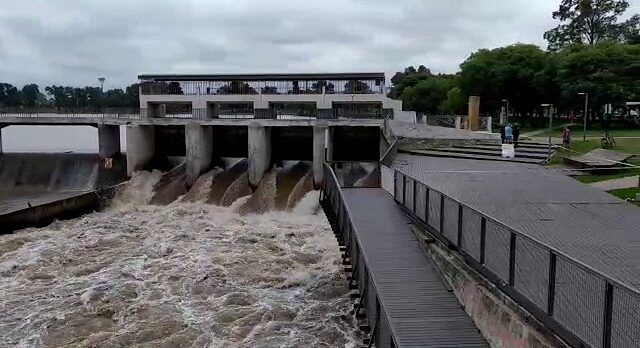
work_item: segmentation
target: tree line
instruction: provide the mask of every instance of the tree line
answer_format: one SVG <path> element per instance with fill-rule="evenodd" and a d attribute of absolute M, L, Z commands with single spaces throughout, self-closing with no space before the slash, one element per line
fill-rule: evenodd
<path fill-rule="evenodd" d="M 640 101 L 640 16 L 636 15 L 623 22 L 618 21 L 619 16 L 629 7 L 625 0 L 562 0 L 558 11 L 553 13 L 553 17 L 561 20 L 560 25 L 544 34 L 549 44 L 546 51 L 532 44 L 516 44 L 494 49 L 481 49 L 471 54 L 461 65 L 457 74 L 433 74 L 426 66 L 409 67 L 393 76 L 391 96 L 403 100 L 406 109 L 433 114 L 449 114 L 464 113 L 468 96 L 476 95 L 481 97 L 482 113 L 497 116 L 508 101 L 510 112 L 525 121 L 531 121 L 541 114 L 541 104 L 553 104 L 559 113 L 581 113 L 584 107 L 584 93 L 589 93 L 590 118 L 602 118 L 604 106 L 609 103 L 620 111 L 627 101 Z"/>
<path fill-rule="evenodd" d="M 82 87 L 58 86 L 56 85 L 46 86 L 42 92 L 37 84 L 29 84 L 25 85 L 20 89 L 12 84 L 0 82 L 0 107 L 5 108 L 24 108 L 49 107 L 59 109 L 90 109 L 113 108 L 121 108 L 126 107 L 135 108 L 139 107 L 139 84 L 135 83 L 128 86 L 124 89 L 112 89 L 104 91 L 99 87 L 88 86 Z"/>

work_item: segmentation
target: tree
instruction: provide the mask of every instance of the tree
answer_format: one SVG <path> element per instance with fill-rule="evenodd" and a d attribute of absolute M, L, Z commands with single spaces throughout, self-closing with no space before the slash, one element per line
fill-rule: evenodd
<path fill-rule="evenodd" d="M 23 86 L 20 92 L 21 105 L 28 107 L 34 107 L 39 104 L 41 93 L 40 93 L 38 85 L 34 84 L 30 84 Z"/>
<path fill-rule="evenodd" d="M 445 100 L 441 102 L 439 107 L 440 111 L 444 113 L 455 114 L 464 113 L 463 109 L 466 104 L 465 99 L 459 87 L 453 87 L 447 92 L 447 96 Z"/>
<path fill-rule="evenodd" d="M 404 106 L 407 110 L 425 112 L 433 114 L 442 110 L 441 106 L 447 98 L 447 95 L 450 90 L 455 87 L 455 81 L 453 78 L 445 76 L 433 76 L 419 82 L 415 86 L 406 88 L 403 93 L 402 98 Z"/>
<path fill-rule="evenodd" d="M 569 104 L 580 107 L 584 98 L 577 93 L 589 92 L 590 111 L 592 109 L 592 120 L 597 115 L 602 116 L 601 110 L 606 103 L 621 106 L 627 101 L 634 100 L 640 100 L 640 85 L 637 80 L 640 75 L 640 45 L 630 45 L 607 42 L 591 46 L 585 45 L 573 45 L 557 53 L 558 68 L 557 77 L 557 82 L 561 91 L 562 100 Z"/>
<path fill-rule="evenodd" d="M 17 88 L 11 84 L 5 83 L 0 83 L 0 106 L 15 107 L 20 105 L 20 94 Z"/>
<path fill-rule="evenodd" d="M 544 38 L 549 42 L 548 50 L 557 50 L 571 43 L 578 43 L 592 45 L 604 41 L 611 41 L 622 42 L 638 33 L 638 24 L 640 20 L 637 15 L 627 21 L 618 23 L 618 18 L 629 8 L 628 0 L 562 0 L 558 10 L 552 13 L 553 18 L 559 20 L 560 24 L 555 28 L 548 31 L 544 34 Z"/>
<path fill-rule="evenodd" d="M 553 85 L 554 77 L 554 62 L 550 55 L 535 45 L 517 44 L 490 50 L 483 49 L 474 53 L 461 64 L 460 81 L 459 85 L 463 94 L 480 96 L 482 100 L 482 107 L 484 112 L 497 114 L 503 104 L 502 100 L 508 99 L 510 103 L 510 108 L 523 114 L 532 114 L 541 102 L 554 103 L 556 97 L 552 92 L 556 89 Z"/>
<path fill-rule="evenodd" d="M 405 88 L 412 87 L 416 85 L 421 81 L 425 80 L 429 77 L 433 75 L 430 70 L 423 65 L 420 65 L 416 70 L 412 65 L 404 69 L 404 72 L 396 72 L 392 78 L 391 81 L 394 86 L 391 90 L 389 94 L 390 97 L 399 99 L 401 98 Z"/>

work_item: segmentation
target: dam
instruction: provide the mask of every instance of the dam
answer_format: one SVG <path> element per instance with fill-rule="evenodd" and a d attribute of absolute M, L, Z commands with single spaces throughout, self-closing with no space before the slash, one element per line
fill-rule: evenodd
<path fill-rule="evenodd" d="M 491 133 L 418 125 L 415 113 L 403 111 L 401 102 L 385 97 L 384 74 L 209 75 L 141 75 L 139 112 L 58 113 L 52 112 L 0 113 L 0 127 L 49 125 L 62 127 L 89 126 L 97 128 L 98 154 L 0 154 L 0 176 L 5 192 L 24 192 L 24 196 L 4 210 L 14 227 L 2 232 L 32 226 L 1 237 L 0 250 L 0 300 L 7 313 L 0 318 L 1 338 L 12 345 L 61 346 L 75 344 L 110 346 L 208 346 L 487 347 L 640 347 L 637 245 L 637 208 L 539 165 L 542 157 L 534 151 L 521 158 L 505 159 L 492 155 L 500 137 Z M 39 206 L 32 196 L 69 193 Z M 35 211 L 51 219 L 17 222 Z M 475 97 L 468 114 L 477 116 L 479 105 Z M 69 206 L 76 214 L 59 216 Z M 509 200 L 495 193 L 507 191 Z"/>

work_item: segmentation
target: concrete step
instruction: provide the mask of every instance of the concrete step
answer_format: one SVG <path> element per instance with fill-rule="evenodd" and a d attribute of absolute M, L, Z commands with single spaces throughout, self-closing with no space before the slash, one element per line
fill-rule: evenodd
<path fill-rule="evenodd" d="M 401 150 L 398 152 L 404 153 L 434 157 L 456 158 L 465 159 L 480 160 L 503 161 L 519 163 L 534 164 L 540 164 L 544 161 L 538 159 L 524 158 L 516 158 L 510 159 L 499 156 L 482 155 L 458 153 L 444 152 L 434 149 L 432 150 Z"/>
<path fill-rule="evenodd" d="M 486 149 L 460 148 L 454 148 L 438 148 L 433 150 L 444 152 L 463 154 L 485 155 L 490 156 L 501 156 L 502 152 L 501 148 Z M 516 158 L 525 158 L 538 159 L 542 161 L 548 157 L 548 153 L 541 153 L 521 152 L 516 148 Z"/>
<path fill-rule="evenodd" d="M 497 151 L 501 152 L 501 145 L 488 146 L 490 145 L 453 145 L 452 148 L 459 149 L 483 150 L 493 151 Z M 530 148 L 521 146 L 517 146 L 516 149 L 516 154 L 524 153 L 531 154 L 537 154 L 544 155 L 546 158 L 549 149 Z"/>

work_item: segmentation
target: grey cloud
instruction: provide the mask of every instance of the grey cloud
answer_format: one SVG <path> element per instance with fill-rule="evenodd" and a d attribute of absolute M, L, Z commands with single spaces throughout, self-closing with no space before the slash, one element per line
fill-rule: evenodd
<path fill-rule="evenodd" d="M 290 72 L 384 71 L 390 74 L 408 65 L 424 64 L 436 72 L 455 72 L 460 64 L 472 51 L 518 42 L 530 42 L 543 46 L 542 33 L 555 25 L 550 15 L 560 0 L 331 0 L 311 1 L 223 0 L 215 1 L 193 0 L 171 1 L 133 0 L 40 0 L 36 1 L 14 1 L 0 8 L 0 80 L 21 84 L 34 81 L 42 85 L 55 83 L 79 85 L 96 84 L 98 76 L 107 76 L 107 87 L 120 87 L 135 80 L 138 73 L 147 72 L 195 73 Z M 640 0 L 632 0 L 632 6 L 638 6 Z"/>

